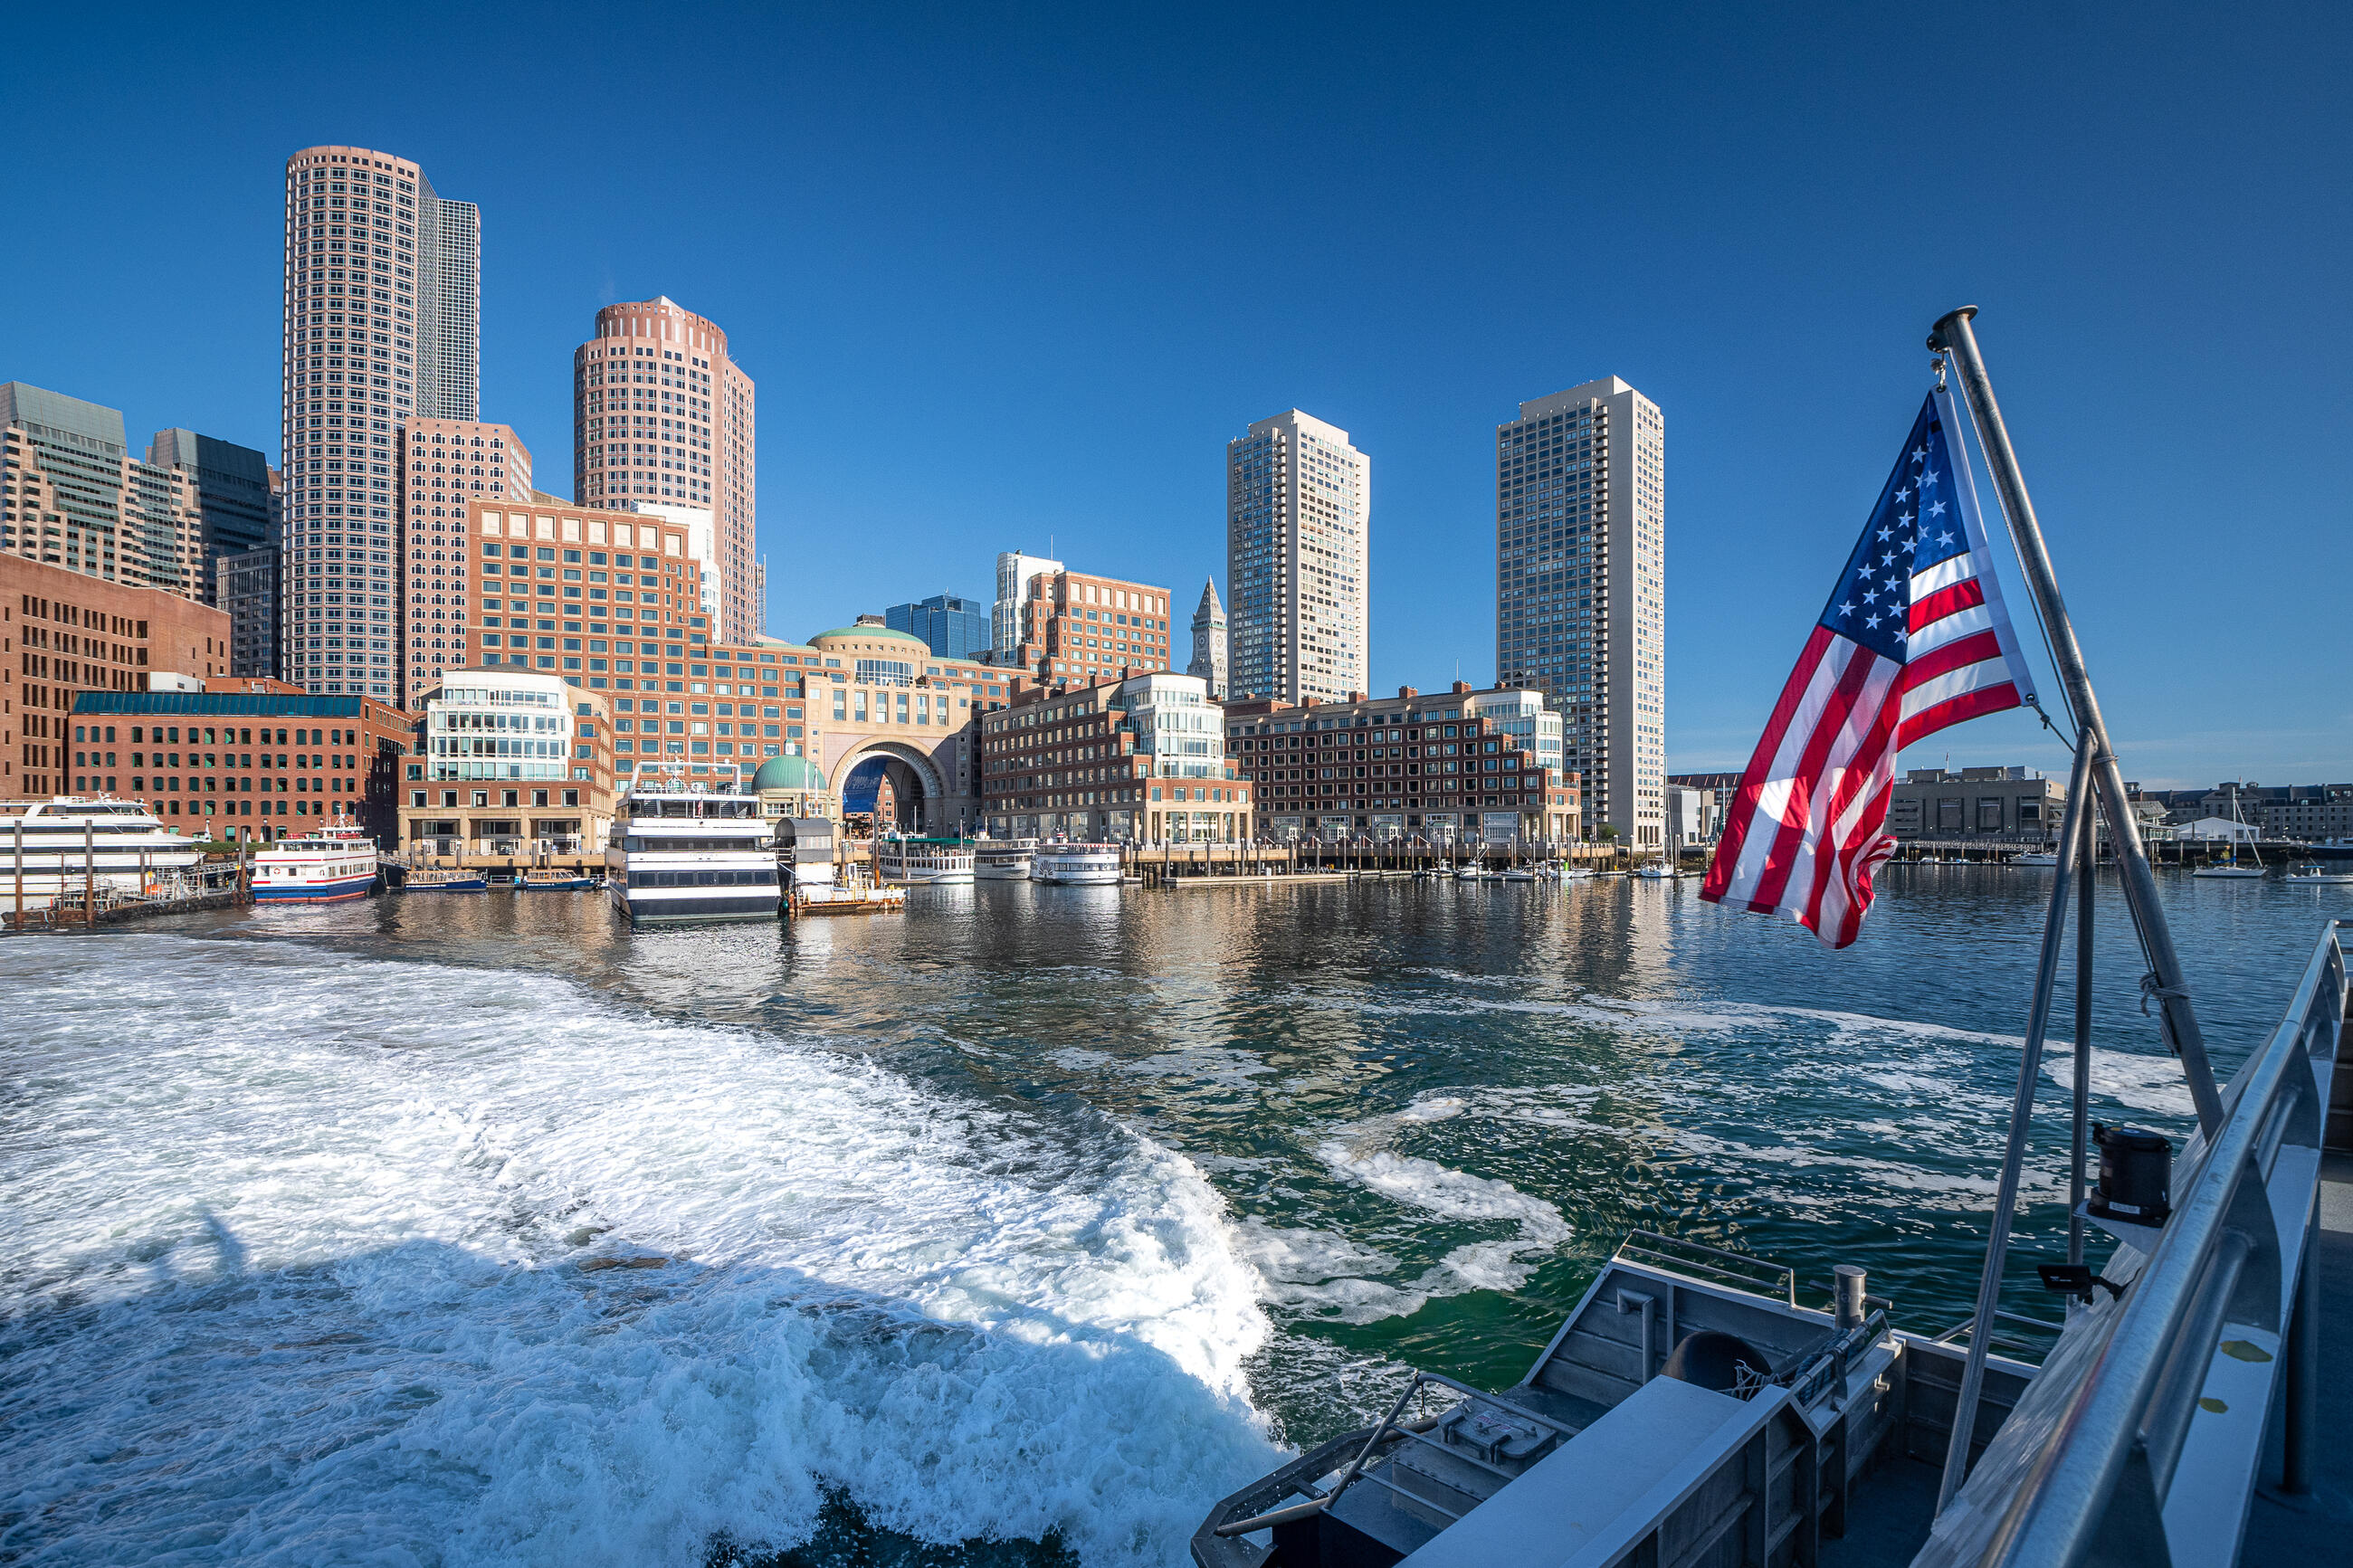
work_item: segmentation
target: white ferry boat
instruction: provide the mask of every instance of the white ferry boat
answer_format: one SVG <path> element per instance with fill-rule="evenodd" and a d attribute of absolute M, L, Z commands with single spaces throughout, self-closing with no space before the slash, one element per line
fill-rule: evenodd
<path fill-rule="evenodd" d="M 1033 864 L 1039 843 L 1034 837 L 1010 839 L 984 839 L 975 844 L 975 877 L 979 879 L 1027 880 L 1031 879 Z"/>
<path fill-rule="evenodd" d="M 100 796 L 56 795 L 48 798 L 0 801 L 0 899 L 49 900 L 68 891 L 78 893 L 89 883 L 104 889 L 134 893 L 145 890 L 158 879 L 195 868 L 204 857 L 195 841 L 164 829 L 159 820 L 140 803 Z"/>
<path fill-rule="evenodd" d="M 772 825 L 761 816 L 759 799 L 720 787 L 639 773 L 625 785 L 607 859 L 607 888 L 633 922 L 776 919 L 781 901 Z"/>
<path fill-rule="evenodd" d="M 871 849 L 876 879 L 886 884 L 923 885 L 957 885 L 972 883 L 976 874 L 974 845 L 964 839 L 946 837 L 913 837 L 895 835 L 876 839 Z"/>
<path fill-rule="evenodd" d="M 361 826 L 342 819 L 303 837 L 285 838 L 256 853 L 251 887 L 256 904 L 332 902 L 365 897 L 375 887 L 378 872 L 377 847 Z"/>
<path fill-rule="evenodd" d="M 1062 885 L 1118 885 L 1122 873 L 1120 847 L 1113 844 L 1051 843 L 1040 845 L 1035 852 L 1030 875 L 1034 881 Z"/>

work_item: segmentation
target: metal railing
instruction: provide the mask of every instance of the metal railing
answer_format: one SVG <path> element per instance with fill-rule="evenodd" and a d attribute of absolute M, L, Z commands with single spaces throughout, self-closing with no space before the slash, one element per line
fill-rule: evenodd
<path fill-rule="evenodd" d="M 2310 1398 L 2296 1398 L 2296 1381 L 2312 1377 L 2310 1335 L 2291 1332 L 2292 1320 L 2317 1308 L 2309 1292 L 2298 1297 L 2314 1215 L 2331 1084 L 2347 1002 L 2347 974 L 2337 921 L 2325 928 L 2283 1020 L 2229 1088 L 2222 1118 L 2144 1264 L 2108 1318 L 2107 1337 L 2060 1407 L 2046 1415 L 2050 1432 L 2010 1497 L 1989 1504 L 1999 1517 L 1973 1560 L 1982 1564 L 2065 1568 L 2103 1556 L 2175 1563 L 2232 1561 L 2244 1496 L 2263 1467 L 2266 1419 L 2276 1378 L 2291 1380 L 2284 1447 L 2286 1479 L 2295 1486 L 2315 1442 Z M 2178 1474 L 2213 1476 L 2226 1470 L 2243 1477 L 2240 1510 L 2166 1506 Z M 2231 1398 L 2209 1397 L 2210 1379 L 2232 1379 Z"/>
<path fill-rule="evenodd" d="M 1757 1257 L 1637 1228 L 1627 1233 L 1612 1258 L 1675 1272 L 1681 1272 L 1755 1293 L 1774 1296 L 1796 1307 L 1798 1282 L 1794 1268 Z"/>

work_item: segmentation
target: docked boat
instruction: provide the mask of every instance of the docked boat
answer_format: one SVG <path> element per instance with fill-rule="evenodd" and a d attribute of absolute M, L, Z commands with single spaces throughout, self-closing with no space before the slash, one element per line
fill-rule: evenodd
<path fill-rule="evenodd" d="M 255 854 L 250 889 L 256 904 L 325 903 L 364 898 L 375 889 L 378 874 L 378 853 L 374 840 L 357 825 L 343 819 L 301 837 L 283 839 Z"/>
<path fill-rule="evenodd" d="M 1030 877 L 1039 842 L 1036 838 L 985 839 L 976 842 L 974 874 L 976 879 L 1028 880 Z"/>
<path fill-rule="evenodd" d="M 780 910 L 779 869 L 772 825 L 761 816 L 759 797 L 709 784 L 651 773 L 638 773 L 626 784 L 617 809 L 616 830 L 607 848 L 606 886 L 615 903 L 636 923 L 776 919 Z"/>
<path fill-rule="evenodd" d="M 2239 845 L 2235 837 L 2231 845 L 2228 859 L 2200 867 L 2190 873 L 2195 879 L 2253 879 L 2263 878 L 2267 872 L 2261 860 L 2259 847 L 2249 843 L 2250 863 L 2242 864 L 2239 857 Z M 2234 790 L 2232 797 L 2232 820 L 2235 826 L 2245 826 Z"/>
<path fill-rule="evenodd" d="M 555 891 L 584 890 L 593 887 L 593 879 L 585 871 L 557 868 L 531 868 L 525 869 L 512 884 L 516 891 Z"/>
<path fill-rule="evenodd" d="M 409 892 L 432 893 L 436 892 L 457 893 L 485 892 L 489 886 L 487 875 L 481 871 L 455 868 L 425 867 L 408 869 L 402 879 L 402 890 Z"/>
<path fill-rule="evenodd" d="M 907 837 L 895 834 L 875 839 L 871 851 L 876 878 L 881 883 L 902 885 L 962 885 L 973 882 L 976 871 L 974 844 L 959 837 Z"/>
<path fill-rule="evenodd" d="M 2054 852 L 2031 851 L 2016 856 L 2010 863 L 2021 867 L 2043 868 L 2055 868 L 2059 863 L 2059 858 Z"/>
<path fill-rule="evenodd" d="M 2289 868 L 2284 880 L 2292 883 L 2320 884 L 2353 884 L 2353 870 L 2324 865 L 2316 862 L 2308 862 Z"/>
<path fill-rule="evenodd" d="M 1636 868 L 1633 874 L 1638 879 L 1651 880 L 1675 880 L 1680 875 L 1679 868 L 1662 862 L 1648 862 Z"/>
<path fill-rule="evenodd" d="M 908 892 L 904 885 L 877 885 L 865 866 L 853 863 L 833 874 L 805 879 L 796 874 L 787 889 L 786 908 L 794 917 L 903 912 Z"/>
<path fill-rule="evenodd" d="M 1117 885 L 1122 879 L 1121 850 L 1115 844 L 1056 843 L 1040 844 L 1035 851 L 1030 876 L 1037 882 L 1061 885 Z"/>
<path fill-rule="evenodd" d="M 46 798 L 0 801 L 0 899 L 47 900 L 69 893 L 78 896 L 87 887 L 124 893 L 146 892 L 160 879 L 195 868 L 205 858 L 195 841 L 170 831 L 141 803 L 105 796 L 57 795 Z"/>

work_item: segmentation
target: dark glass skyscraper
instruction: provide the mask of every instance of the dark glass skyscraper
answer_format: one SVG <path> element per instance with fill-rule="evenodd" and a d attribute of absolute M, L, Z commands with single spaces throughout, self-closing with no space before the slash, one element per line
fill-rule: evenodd
<path fill-rule="evenodd" d="M 920 601 L 890 607 L 884 613 L 888 627 L 921 637 L 935 655 L 944 658 L 978 658 L 994 647 L 989 606 L 982 602 L 943 594 Z"/>

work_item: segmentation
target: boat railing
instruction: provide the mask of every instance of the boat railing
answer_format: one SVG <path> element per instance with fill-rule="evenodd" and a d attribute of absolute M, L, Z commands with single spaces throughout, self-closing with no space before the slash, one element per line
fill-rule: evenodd
<path fill-rule="evenodd" d="M 1694 1275 L 1709 1281 L 1779 1298 L 1793 1307 L 1797 1304 L 1797 1279 L 1794 1268 L 1758 1258 L 1637 1228 L 1627 1233 L 1615 1253 L 1617 1258 L 1658 1268 Z"/>
<path fill-rule="evenodd" d="M 2306 1279 L 2332 1081 L 2347 1002 L 2347 973 L 2338 921 L 2326 924 L 2284 1018 L 2231 1085 L 2214 1136 L 2184 1152 L 2194 1164 L 2140 1269 L 2108 1311 L 2105 1341 L 2059 1406 L 2042 1412 L 2025 1435 L 2044 1434 L 2016 1473 L 1979 1462 L 1990 1484 L 2019 1475 L 2010 1494 L 1983 1503 L 1991 1528 L 1962 1561 L 2021 1568 L 2063 1568 L 2096 1560 L 2225 1563 L 2233 1560 L 2249 1493 L 2266 1464 L 2267 1419 L 2284 1377 L 2282 1478 L 2290 1491 L 2305 1487 L 2316 1443 L 2316 1291 Z M 2178 1476 L 2197 1488 L 2196 1506 L 2168 1510 Z"/>

